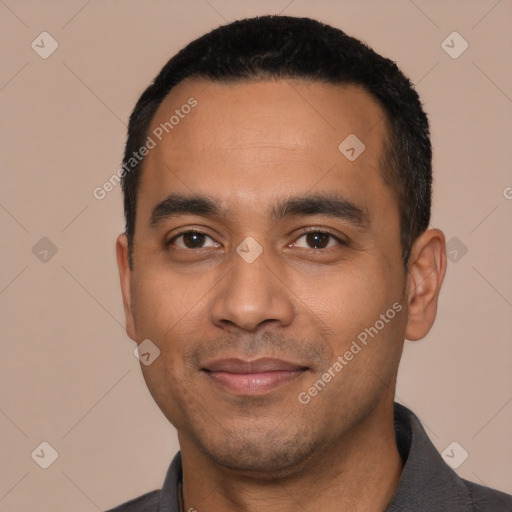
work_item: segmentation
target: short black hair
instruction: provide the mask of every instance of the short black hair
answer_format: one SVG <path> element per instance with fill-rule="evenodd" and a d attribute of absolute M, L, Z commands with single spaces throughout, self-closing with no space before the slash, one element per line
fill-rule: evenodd
<path fill-rule="evenodd" d="M 129 162 L 145 143 L 151 122 L 158 108 L 173 87 L 188 77 L 195 77 L 217 82 L 231 83 L 277 79 L 302 79 L 338 85 L 355 85 L 361 87 L 376 99 L 386 114 L 387 135 L 381 172 L 384 180 L 396 193 L 400 214 L 400 233 L 403 263 L 406 269 L 413 242 L 428 228 L 431 213 L 432 155 L 428 120 L 418 96 L 411 83 L 392 60 L 380 56 L 363 42 L 346 34 L 341 30 L 309 18 L 270 15 L 236 21 L 217 28 L 190 43 L 167 62 L 153 82 L 141 95 L 130 117 L 123 169 L 129 169 Z M 143 158 L 129 171 L 122 174 L 126 231 L 130 249 L 130 264 L 132 259 L 138 187 L 143 163 Z"/>

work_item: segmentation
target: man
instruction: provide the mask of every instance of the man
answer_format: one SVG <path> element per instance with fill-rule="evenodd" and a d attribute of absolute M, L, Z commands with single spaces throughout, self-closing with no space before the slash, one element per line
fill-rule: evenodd
<path fill-rule="evenodd" d="M 429 229 L 432 173 L 428 121 L 415 90 L 394 64 L 341 31 L 309 19 L 270 16 L 231 23 L 197 39 L 172 58 L 140 98 L 131 116 L 123 168 L 126 229 L 116 243 L 128 335 L 138 343 L 143 375 L 154 400 L 177 431 L 181 449 L 172 462 L 162 488 L 117 507 L 116 511 L 349 511 L 511 511 L 511 496 L 461 479 L 442 460 L 413 412 L 394 402 L 395 385 L 404 339 L 421 340 L 435 321 L 438 297 L 446 269 L 445 238 L 439 229 Z"/>

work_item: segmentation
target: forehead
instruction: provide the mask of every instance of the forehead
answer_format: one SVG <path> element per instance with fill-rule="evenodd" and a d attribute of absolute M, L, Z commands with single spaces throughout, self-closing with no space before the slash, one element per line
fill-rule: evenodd
<path fill-rule="evenodd" d="M 313 189 L 330 190 L 337 188 L 345 195 L 357 200 L 389 193 L 381 177 L 383 143 L 386 136 L 386 119 L 383 111 L 374 98 L 360 87 L 349 85 L 342 86 L 301 80 L 280 80 L 236 83 L 222 83 L 188 78 L 174 88 L 161 104 L 152 121 L 148 133 L 155 141 L 155 146 L 146 157 L 143 168 L 139 198 L 143 195 L 149 196 L 153 204 L 172 192 L 206 194 L 216 191 L 221 200 L 246 201 L 257 196 L 270 202 L 276 195 L 302 193 Z"/>
<path fill-rule="evenodd" d="M 353 85 L 338 85 L 294 79 L 235 83 L 223 83 L 189 78 L 177 85 L 164 100 L 158 109 L 150 125 L 150 132 L 171 121 L 172 128 L 161 135 L 169 139 L 179 139 L 180 145 L 185 143 L 187 147 L 206 146 L 229 140 L 233 149 L 240 145 L 246 147 L 252 142 L 258 146 L 267 143 L 296 146 L 302 142 L 313 142 L 316 137 L 322 138 L 325 144 L 320 144 L 320 139 L 316 140 L 318 147 L 337 149 L 340 135 L 354 133 L 370 144 L 377 142 L 385 133 L 385 115 L 377 100 L 361 87 Z M 189 114 L 183 114 L 192 98 L 198 102 Z M 186 139 L 180 137 L 187 128 Z M 193 131 L 198 137 L 191 137 Z M 222 130 L 213 128 L 222 126 Z"/>

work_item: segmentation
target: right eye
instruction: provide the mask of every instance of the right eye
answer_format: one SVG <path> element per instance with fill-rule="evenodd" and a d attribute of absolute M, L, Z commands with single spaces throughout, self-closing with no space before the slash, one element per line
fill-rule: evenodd
<path fill-rule="evenodd" d="M 187 230 L 179 233 L 171 238 L 166 244 L 169 247 L 174 246 L 180 249 L 186 250 L 201 249 L 205 247 L 217 247 L 221 245 L 215 242 L 210 236 L 203 232 L 195 230 Z M 204 246 L 205 239 L 210 239 L 214 245 Z M 178 239 L 180 242 L 178 243 Z"/>

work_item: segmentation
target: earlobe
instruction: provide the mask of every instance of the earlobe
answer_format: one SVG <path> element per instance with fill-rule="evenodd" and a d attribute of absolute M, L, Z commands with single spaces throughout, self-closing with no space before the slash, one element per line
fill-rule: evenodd
<path fill-rule="evenodd" d="M 120 234 L 116 241 L 116 254 L 121 286 L 122 296 L 126 322 L 126 331 L 128 335 L 132 340 L 136 341 L 136 332 L 132 305 L 131 292 L 132 270 L 129 263 L 129 251 L 128 240 L 125 234 Z"/>
<path fill-rule="evenodd" d="M 446 256 L 445 239 L 443 232 L 438 229 L 428 229 L 415 241 L 409 262 L 408 285 L 408 317 L 405 338 L 413 341 L 421 339 L 426 336 L 435 321 L 438 299 L 446 270 L 447 260 Z"/>

